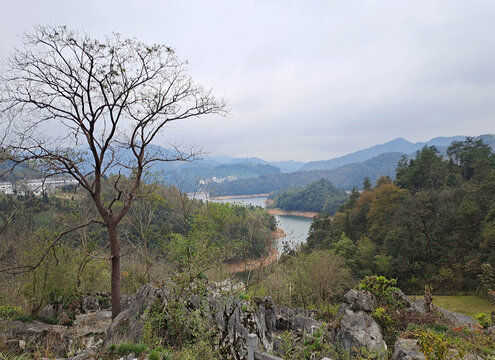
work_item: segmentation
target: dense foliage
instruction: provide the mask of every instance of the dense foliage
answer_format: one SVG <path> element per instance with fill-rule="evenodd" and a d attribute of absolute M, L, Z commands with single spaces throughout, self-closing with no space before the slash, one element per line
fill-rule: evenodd
<path fill-rule="evenodd" d="M 331 249 L 337 254 L 343 256 L 356 275 L 361 276 L 375 274 L 396 277 L 401 288 L 411 292 L 420 291 L 424 284 L 431 284 L 436 292 L 454 293 L 466 291 L 478 291 L 485 294 L 494 289 L 495 285 L 489 280 L 495 263 L 495 157 L 490 147 L 481 141 L 469 138 L 465 141 L 452 143 L 447 152 L 447 161 L 438 155 L 435 147 L 425 147 L 417 153 L 415 159 L 408 160 L 404 158 L 399 162 L 395 183 L 388 177 L 380 178 L 375 187 L 360 193 L 354 190 L 347 202 L 332 219 L 323 214 L 316 218 L 311 227 L 306 249 Z"/>
<path fill-rule="evenodd" d="M 7 195 L 0 197 L 0 303 L 22 305 L 24 309 L 35 313 L 49 301 L 67 300 L 82 293 L 108 290 L 109 268 L 106 229 L 97 223 L 57 237 L 75 224 L 84 223 L 85 219 L 94 217 L 95 211 L 86 195 L 78 192 L 58 192 L 40 197 Z M 175 188 L 156 185 L 146 185 L 133 205 L 125 221 L 121 224 L 123 260 L 122 277 L 123 291 L 128 293 L 159 276 L 194 273 L 198 274 L 223 261 L 232 261 L 263 256 L 271 250 L 272 232 L 276 225 L 274 217 L 261 208 L 219 203 L 207 203 L 189 198 Z"/>
<path fill-rule="evenodd" d="M 288 210 L 315 212 L 323 212 L 331 214 L 335 213 L 344 202 L 346 196 L 345 192 L 334 187 L 328 180 L 321 179 L 309 185 L 297 188 L 290 188 L 276 193 L 269 198 L 273 199 L 272 207 Z"/>

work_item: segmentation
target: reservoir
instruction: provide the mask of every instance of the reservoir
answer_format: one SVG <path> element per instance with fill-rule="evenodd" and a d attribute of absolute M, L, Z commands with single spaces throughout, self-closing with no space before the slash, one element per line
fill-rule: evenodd
<path fill-rule="evenodd" d="M 275 215 L 275 219 L 277 220 L 277 226 L 285 231 L 286 236 L 278 241 L 277 247 L 280 252 L 282 250 L 285 243 L 292 248 L 306 242 L 310 226 L 312 222 L 312 219 L 300 216 L 284 215 Z M 258 197 L 246 197 L 240 198 L 218 199 L 209 199 L 210 201 L 226 203 L 227 202 L 234 203 L 238 203 L 246 205 L 260 206 L 264 208 L 267 197 L 263 196 Z M 206 196 L 202 195 L 196 195 L 196 198 L 206 199 Z"/>

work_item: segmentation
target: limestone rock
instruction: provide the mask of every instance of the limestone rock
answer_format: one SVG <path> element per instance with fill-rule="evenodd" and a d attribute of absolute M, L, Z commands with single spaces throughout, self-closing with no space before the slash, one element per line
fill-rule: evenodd
<path fill-rule="evenodd" d="M 55 318 L 56 316 L 56 312 L 54 306 L 51 304 L 47 305 L 39 312 L 40 316 L 50 318 Z"/>
<path fill-rule="evenodd" d="M 376 300 L 374 296 L 371 292 L 362 290 L 356 290 L 352 289 L 347 292 L 344 296 L 344 303 L 348 304 L 352 310 L 359 311 L 357 310 L 362 310 L 367 312 L 371 312 L 375 308 L 376 304 Z"/>
<path fill-rule="evenodd" d="M 310 331 L 310 329 L 320 327 L 322 323 L 319 322 L 314 319 L 319 312 L 315 310 L 297 309 L 293 309 L 285 307 L 280 307 L 276 309 L 276 328 L 279 330 L 308 331 Z"/>
<path fill-rule="evenodd" d="M 100 305 L 99 301 L 96 297 L 90 296 L 84 296 L 82 300 L 81 307 L 81 312 L 83 313 L 87 313 L 87 312 L 100 310 Z"/>
<path fill-rule="evenodd" d="M 78 315 L 73 326 L 69 327 L 58 325 L 51 325 L 36 321 L 29 323 L 24 323 L 17 321 L 8 321 L 0 322 L 0 341 L 6 344 L 12 353 L 21 353 L 32 351 L 33 346 L 39 348 L 45 349 L 55 356 L 63 356 L 85 354 L 86 357 L 81 356 L 75 357 L 77 360 L 90 359 L 88 353 L 102 344 L 107 330 L 111 322 L 111 312 L 107 311 L 101 311 L 88 314 Z"/>
<path fill-rule="evenodd" d="M 364 347 L 369 350 L 381 353 L 386 352 L 387 348 L 386 344 L 382 337 L 381 330 L 379 326 L 372 317 L 362 310 L 354 311 L 351 309 L 343 307 L 339 311 L 338 316 L 339 320 L 332 331 L 332 339 L 342 347 L 352 353 L 357 349 Z"/>
<path fill-rule="evenodd" d="M 420 351 L 417 340 L 413 339 L 408 339 L 398 338 L 395 343 L 394 348 L 394 352 L 392 356 L 391 360 L 425 360 L 426 358 Z"/>

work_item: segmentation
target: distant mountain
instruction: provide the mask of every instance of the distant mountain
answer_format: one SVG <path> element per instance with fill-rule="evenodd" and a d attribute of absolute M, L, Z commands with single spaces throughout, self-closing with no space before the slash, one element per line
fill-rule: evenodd
<path fill-rule="evenodd" d="M 301 168 L 301 171 L 318 170 L 329 170 L 344 165 L 364 161 L 384 153 L 395 152 L 406 154 L 414 153 L 425 145 L 432 146 L 432 145 L 436 146 L 441 150 L 447 147 L 454 141 L 462 141 L 466 139 L 466 136 L 455 136 L 451 137 L 437 137 L 425 142 L 412 143 L 402 138 L 398 138 L 383 144 L 377 145 L 349 154 L 339 157 L 327 160 L 309 162 Z M 493 137 L 493 135 L 483 135 L 489 137 L 489 136 Z"/>
<path fill-rule="evenodd" d="M 242 179 L 234 181 L 217 184 L 210 190 L 210 194 L 214 196 L 227 195 L 245 195 L 269 193 L 275 191 L 286 189 L 290 187 L 308 185 L 320 179 L 324 179 L 328 180 L 339 189 L 351 190 L 354 186 L 361 187 L 364 178 L 367 176 L 374 182 L 382 175 L 387 175 L 394 178 L 397 164 L 403 154 L 395 152 L 396 153 L 386 153 L 365 161 L 353 164 L 349 164 L 330 170 L 298 171 L 299 172 L 265 175 L 256 178 Z"/>
<path fill-rule="evenodd" d="M 389 176 L 394 179 L 397 165 L 402 156 L 406 154 L 408 158 L 414 158 L 417 151 L 424 146 L 436 146 L 440 154 L 445 156 L 448 146 L 454 141 L 464 141 L 467 136 L 455 136 L 453 137 L 438 137 L 425 142 L 411 143 L 401 138 L 338 158 L 325 161 L 317 161 L 308 163 L 299 171 L 288 174 L 271 175 L 255 178 L 235 181 L 218 185 L 213 188 L 212 195 L 243 195 L 267 193 L 284 189 L 293 186 L 303 186 L 322 178 L 330 181 L 335 186 L 342 189 L 349 190 L 355 186 L 361 188 L 363 180 L 367 176 L 374 182 L 381 176 Z M 495 151 L 495 135 L 489 134 L 475 137 L 475 140 L 481 139 Z M 339 166 L 334 165 L 359 158 L 367 158 L 363 161 L 359 161 Z M 379 153 L 383 150 L 397 149 L 396 151 Z M 380 154 L 368 158 L 372 154 Z"/>
<path fill-rule="evenodd" d="M 378 145 L 339 157 L 328 160 L 309 162 L 301 168 L 301 171 L 320 170 L 327 170 L 339 167 L 340 166 L 367 160 L 384 153 L 395 152 L 404 153 L 408 153 L 410 148 L 414 144 L 402 138 L 398 138 L 392 141 L 379 145 Z"/>
<path fill-rule="evenodd" d="M 306 163 L 304 162 L 291 160 L 285 161 L 267 161 L 260 158 L 254 157 L 250 157 L 246 158 L 232 158 L 229 163 L 247 163 L 264 164 L 274 166 L 280 168 L 281 172 L 286 173 L 297 171 L 301 169 Z"/>

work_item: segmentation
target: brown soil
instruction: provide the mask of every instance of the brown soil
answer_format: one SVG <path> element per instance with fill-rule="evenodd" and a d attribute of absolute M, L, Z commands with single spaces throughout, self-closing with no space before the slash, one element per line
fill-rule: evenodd
<path fill-rule="evenodd" d="M 266 197 L 270 194 L 255 194 L 251 195 L 236 195 L 218 196 L 212 196 L 208 197 L 208 199 L 215 200 L 224 200 L 242 198 L 263 197 Z"/>
<path fill-rule="evenodd" d="M 284 210 L 276 208 L 272 209 L 267 209 L 268 212 L 272 215 L 282 215 L 299 216 L 309 218 L 313 218 L 319 213 L 314 212 L 294 211 Z"/>

